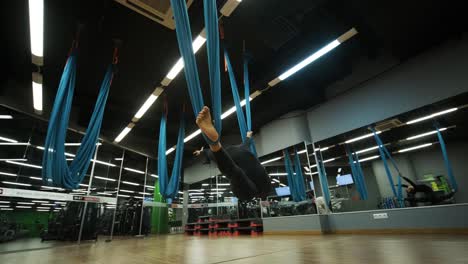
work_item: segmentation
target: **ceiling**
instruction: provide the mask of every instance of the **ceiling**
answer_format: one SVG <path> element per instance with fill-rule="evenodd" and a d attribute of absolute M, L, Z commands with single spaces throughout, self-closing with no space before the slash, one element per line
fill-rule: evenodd
<path fill-rule="evenodd" d="M 307 109 L 326 100 L 325 88 L 353 74 L 355 62 L 363 58 L 374 60 L 390 56 L 399 62 L 404 61 L 448 40 L 458 38 L 466 31 L 467 25 L 462 6 L 441 1 L 388 1 L 300 0 L 292 1 L 270 0 L 244 0 L 231 16 L 222 20 L 225 32 L 224 44 L 229 50 L 238 81 L 242 80 L 241 71 L 243 40 L 252 58 L 250 69 L 252 90 L 265 88 L 268 82 L 309 54 L 353 27 L 360 33 L 337 49 L 257 98 L 252 104 L 252 110 L 254 131 L 266 123 L 290 111 Z M 123 41 L 120 52 L 118 73 L 113 81 L 102 127 L 102 138 L 112 141 L 129 122 L 146 99 L 180 57 L 175 32 L 111 0 L 77 0 L 61 1 L 45 1 L 44 66 L 42 70 L 44 77 L 44 118 L 50 112 L 64 64 L 78 23 L 86 25 L 80 38 L 76 88 L 71 119 L 73 128 L 86 128 L 107 64 L 111 61 L 113 37 Z M 1 103 L 32 114 L 31 75 L 32 69 L 29 44 L 29 29 L 27 0 L 19 1 L 8 1 L 2 9 L 2 36 L 7 40 L 3 63 L 8 66 L 2 73 L 0 88 Z M 157 153 L 159 123 L 163 100 L 159 99 L 120 144 L 155 157 Z M 169 104 L 168 146 L 175 145 L 178 127 L 178 113 L 184 104 L 190 104 L 184 76 L 181 72 L 163 93 Z M 204 46 L 196 55 L 206 102 L 209 89 L 206 50 Z M 203 10 L 202 1 L 195 1 L 189 12 L 194 37 L 203 27 Z M 223 134 L 239 140 L 236 117 L 232 116 L 223 121 Z M 233 105 L 229 86 L 223 75 L 223 110 Z M 186 157 L 203 144 L 201 137 L 186 143 Z M 188 105 L 187 118 L 187 134 L 195 130 L 194 118 Z"/>

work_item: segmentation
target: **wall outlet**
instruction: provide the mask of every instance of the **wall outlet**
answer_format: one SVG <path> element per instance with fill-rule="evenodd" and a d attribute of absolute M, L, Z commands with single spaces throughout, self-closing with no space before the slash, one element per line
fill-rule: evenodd
<path fill-rule="evenodd" d="M 375 213 L 377 214 L 373 214 L 373 219 L 388 219 L 388 214 L 386 213 Z"/>

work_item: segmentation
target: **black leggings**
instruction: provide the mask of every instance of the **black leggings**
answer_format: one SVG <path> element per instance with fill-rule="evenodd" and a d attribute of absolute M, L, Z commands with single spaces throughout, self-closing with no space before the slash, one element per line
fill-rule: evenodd
<path fill-rule="evenodd" d="M 215 160 L 217 164 L 218 168 L 225 176 L 231 180 L 231 184 L 234 194 L 237 188 L 249 188 L 248 193 L 258 193 L 258 190 L 255 184 L 245 173 L 233 160 L 229 155 L 224 148 L 222 148 L 216 152 L 212 152 Z M 243 148 L 245 144 L 236 146 L 232 146 L 229 148 Z"/>

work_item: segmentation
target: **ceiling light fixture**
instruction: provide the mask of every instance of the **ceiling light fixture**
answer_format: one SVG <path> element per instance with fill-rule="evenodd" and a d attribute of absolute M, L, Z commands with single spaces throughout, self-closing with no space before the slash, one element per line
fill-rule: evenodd
<path fill-rule="evenodd" d="M 33 207 L 29 206 L 15 206 L 15 208 L 18 208 L 29 209 Z"/>
<path fill-rule="evenodd" d="M 184 67 L 184 63 L 182 58 L 179 58 L 179 59 L 166 76 L 166 78 L 170 80 L 167 84 L 163 80 L 163 85 L 167 86 L 170 82 L 170 81 L 174 80 Z M 205 38 L 200 35 L 198 35 L 192 43 L 193 49 L 194 54 L 203 46 L 206 41 L 206 38 Z"/>
<path fill-rule="evenodd" d="M 336 160 L 336 158 L 330 158 L 332 159 L 325 160 L 321 163 L 326 163 Z M 310 167 L 313 168 L 317 167 L 317 164 L 315 164 Z"/>
<path fill-rule="evenodd" d="M 0 172 L 0 175 L 10 176 L 15 177 L 19 175 L 11 173 L 4 172 Z"/>
<path fill-rule="evenodd" d="M 132 168 L 124 167 L 124 171 L 125 170 L 133 172 L 140 174 L 145 174 L 145 172 L 143 171 L 137 170 Z"/>
<path fill-rule="evenodd" d="M 13 185 L 24 186 L 32 186 L 31 184 L 19 183 L 16 182 L 2 181 L 2 183 L 7 184 Z"/>
<path fill-rule="evenodd" d="M 371 156 L 363 159 L 359 159 L 359 163 L 360 161 L 361 163 L 367 161 L 379 158 L 381 156 L 377 155 L 373 155 L 375 156 Z M 356 163 L 356 161 L 353 162 Z"/>
<path fill-rule="evenodd" d="M 141 185 L 133 182 L 123 181 L 121 182 L 128 185 L 138 186 Z"/>
<path fill-rule="evenodd" d="M 150 174 L 150 176 L 155 178 L 159 178 L 159 176 L 154 174 Z"/>
<path fill-rule="evenodd" d="M 132 193 L 136 193 L 133 191 L 123 189 L 120 189 L 119 192 Z"/>
<path fill-rule="evenodd" d="M 319 50 L 315 52 L 308 57 L 289 69 L 273 80 L 268 83 L 269 86 L 272 87 L 291 76 L 300 70 L 318 59 L 329 52 L 337 47 L 342 43 L 349 39 L 358 33 L 355 28 L 352 28 L 343 34 L 335 40 L 334 40 Z"/>
<path fill-rule="evenodd" d="M 412 120 L 409 121 L 405 124 L 412 124 L 416 123 L 429 119 L 431 119 L 438 116 L 450 113 L 458 110 L 458 108 L 454 107 L 456 108 L 452 108 L 438 112 L 434 113 L 430 115 L 419 118 Z"/>
<path fill-rule="evenodd" d="M 282 157 L 277 157 L 263 162 L 261 162 L 262 165 L 276 161 L 282 159 Z"/>
<path fill-rule="evenodd" d="M 151 94 L 135 115 L 134 118 L 139 119 L 143 116 L 156 100 L 157 100 L 158 96 Z"/>
<path fill-rule="evenodd" d="M 38 169 L 42 169 L 42 166 L 31 164 L 18 162 L 10 160 L 5 161 L 8 163 L 17 165 L 22 166 L 34 168 Z"/>
<path fill-rule="evenodd" d="M 27 146 L 30 144 L 26 142 L 11 143 L 7 142 L 9 143 L 0 142 L 0 146 Z"/>
<path fill-rule="evenodd" d="M 33 107 L 36 112 L 36 113 L 41 114 L 43 109 L 43 95 L 42 78 L 42 74 L 33 71 L 32 76 L 32 83 L 33 103 Z"/>
<path fill-rule="evenodd" d="M 131 123 L 121 131 L 121 133 L 113 140 L 117 143 L 121 142 L 122 139 L 131 131 L 135 124 L 133 123 Z"/>
<path fill-rule="evenodd" d="M 95 176 L 92 178 L 94 178 L 107 181 L 115 182 L 117 180 L 113 179 L 99 176 Z"/>
<path fill-rule="evenodd" d="M 397 151 L 400 153 L 402 153 L 414 150 L 423 148 L 428 147 L 434 144 L 431 143 L 427 143 L 425 144 L 424 144 L 412 147 L 399 150 Z"/>
<path fill-rule="evenodd" d="M 42 65 L 43 59 L 43 38 L 44 30 L 43 26 L 44 20 L 44 4 L 43 0 L 29 0 L 29 17 L 30 31 L 31 53 L 38 59 L 33 59 L 33 63 L 38 65 Z"/>
<path fill-rule="evenodd" d="M 423 137 L 428 136 L 434 134 L 438 133 L 437 132 L 437 130 L 432 131 L 428 132 L 413 136 L 406 138 L 406 140 L 412 140 Z M 447 130 L 447 128 L 440 128 L 439 131 L 443 131 Z"/>
<path fill-rule="evenodd" d="M 12 119 L 14 118 L 10 115 L 0 115 L 0 119 Z"/>
<path fill-rule="evenodd" d="M 351 139 L 344 142 L 347 144 L 357 141 L 370 137 L 371 137 L 375 134 L 374 133 L 371 133 L 367 134 Z M 376 131 L 376 135 L 377 134 L 383 133 L 380 131 Z"/>
<path fill-rule="evenodd" d="M 358 154 L 368 152 L 379 148 L 379 146 L 375 146 L 373 147 L 372 147 L 360 150 L 355 152 L 355 154 Z"/>
<path fill-rule="evenodd" d="M 16 140 L 4 137 L 1 137 L 0 135 L 0 140 L 12 143 L 18 143 L 18 141 Z"/>

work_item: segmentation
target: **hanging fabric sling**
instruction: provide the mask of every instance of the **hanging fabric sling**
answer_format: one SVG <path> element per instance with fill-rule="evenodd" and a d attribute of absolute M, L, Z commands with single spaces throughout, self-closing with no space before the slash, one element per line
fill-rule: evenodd
<path fill-rule="evenodd" d="M 288 183 L 293 201 L 298 202 L 305 200 L 306 195 L 305 194 L 304 178 L 302 172 L 301 166 L 300 165 L 300 161 L 297 154 L 297 150 L 295 148 L 295 153 L 296 157 L 295 159 L 294 170 L 292 164 L 288 150 L 283 150 L 284 157 L 285 167 L 287 175 Z"/>
<path fill-rule="evenodd" d="M 376 131 L 373 127 L 371 127 L 374 137 L 378 146 L 380 156 L 382 160 L 386 173 L 388 179 L 393 193 L 394 197 L 397 197 L 398 201 L 399 201 L 400 207 L 404 207 L 404 203 L 402 189 L 402 184 L 401 180 L 402 176 L 400 171 L 396 163 L 383 143 Z M 395 189 L 395 185 L 394 183 L 392 174 L 388 165 L 387 158 L 390 160 L 393 166 L 397 172 L 398 174 L 398 181 L 397 185 L 398 189 Z"/>
<path fill-rule="evenodd" d="M 48 125 L 48 129 L 44 147 L 44 154 L 42 164 L 42 177 L 45 184 L 50 184 L 68 189 L 76 189 L 84 178 L 96 148 L 96 144 L 98 139 L 104 114 L 105 107 L 113 77 L 115 66 L 118 61 L 117 53 L 119 49 L 114 48 L 113 60 L 112 64 L 108 66 L 89 124 L 80 146 L 74 159 L 69 166 L 65 157 L 65 143 L 75 84 L 76 74 L 76 47 L 75 44 L 68 58 L 61 78 Z"/>
<path fill-rule="evenodd" d="M 158 181 L 160 194 L 166 199 L 167 203 L 171 203 L 173 198 L 178 194 L 179 186 L 182 170 L 182 165 L 184 145 L 185 127 L 185 123 L 183 113 L 183 111 L 181 115 L 176 148 L 176 153 L 173 167 L 170 180 L 168 177 L 168 169 L 166 155 L 166 134 L 167 112 L 167 106 L 166 109 L 163 113 L 161 119 L 160 124 L 160 128 L 158 150 L 158 174 L 159 176 Z"/>
<path fill-rule="evenodd" d="M 359 193 L 361 200 L 367 200 L 368 196 L 367 189 L 363 175 L 362 167 L 360 165 L 359 158 L 357 154 L 352 152 L 349 146 L 347 146 L 346 149 L 349 161 L 350 166 L 352 171 L 352 175 L 354 179 L 358 193 Z"/>
<path fill-rule="evenodd" d="M 326 204 L 329 209 L 331 209 L 331 196 L 330 194 L 326 171 L 324 165 L 322 161 L 323 157 L 320 150 L 317 150 L 315 153 L 317 165 L 318 173 L 322 189 L 323 196 L 325 200 Z"/>
<path fill-rule="evenodd" d="M 224 51 L 225 60 L 229 76 L 233 98 L 235 103 L 237 117 L 241 136 L 243 142 L 245 142 L 247 132 L 251 131 L 252 127 L 251 123 L 250 100 L 249 101 L 250 89 L 248 73 L 248 64 L 247 60 L 244 55 L 244 90 L 246 106 L 246 113 L 245 117 L 242 107 L 237 84 L 234 73 L 227 50 L 226 48 Z M 257 154 L 254 142 L 252 138 L 252 144 L 250 144 L 250 149 L 253 154 L 257 157 Z"/>
<path fill-rule="evenodd" d="M 192 37 L 187 10 L 186 2 L 183 0 L 171 0 L 176 26 L 176 33 L 180 52 L 184 61 L 185 75 L 193 110 L 195 117 L 201 111 L 204 105 L 203 97 L 199 79 L 198 71 L 195 56 L 193 52 L 192 41 Z M 213 111 L 212 117 L 214 120 L 214 125 L 220 139 L 222 126 L 221 119 L 221 91 L 220 68 L 219 33 L 218 26 L 218 12 L 215 0 L 204 0 L 204 13 L 207 38 L 207 50 L 211 92 L 212 104 L 211 110 Z M 216 143 L 204 136 L 205 140 L 210 144 Z"/>
<path fill-rule="evenodd" d="M 437 132 L 438 139 L 441 149 L 444 161 L 445 166 L 447 170 L 448 178 L 450 182 L 452 188 L 456 193 L 458 190 L 458 185 L 455 176 L 454 176 L 452 168 L 448 155 L 445 142 L 440 131 L 440 127 L 438 123 L 434 121 L 434 127 L 436 128 Z"/>
<path fill-rule="evenodd" d="M 296 146 L 295 148 L 294 146 L 294 153 L 295 157 L 294 161 L 294 165 L 296 176 L 295 175 L 296 182 L 296 186 L 298 193 L 300 196 L 300 201 L 302 201 L 306 199 L 306 192 L 305 185 L 304 180 L 305 182 L 304 176 L 302 172 L 302 168 L 299 157 Z"/>

